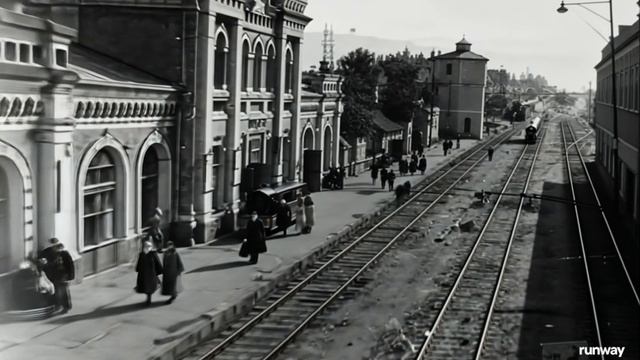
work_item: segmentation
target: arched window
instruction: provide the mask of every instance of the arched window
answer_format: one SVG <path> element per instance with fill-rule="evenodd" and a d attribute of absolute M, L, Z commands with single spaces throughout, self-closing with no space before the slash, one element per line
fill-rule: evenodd
<path fill-rule="evenodd" d="M 255 55 L 254 61 L 253 84 L 253 91 L 260 91 L 261 88 L 263 88 L 262 79 L 262 75 L 263 51 L 261 43 L 258 42 L 254 51 L 254 57 Z"/>
<path fill-rule="evenodd" d="M 148 221 L 154 214 L 155 207 L 158 207 L 159 191 L 159 162 L 158 155 L 153 145 L 147 151 L 144 158 L 142 166 L 141 185 L 141 196 L 142 196 L 140 204 L 141 208 L 141 213 L 143 224 L 143 231 L 149 226 Z"/>
<path fill-rule="evenodd" d="M 114 222 L 116 209 L 115 207 L 116 187 L 116 166 L 110 154 L 105 150 L 101 150 L 93 158 L 88 168 L 83 190 L 84 194 L 84 246 L 92 246 L 114 238 L 115 226 Z"/>
<path fill-rule="evenodd" d="M 305 149 L 306 150 L 312 150 L 313 148 L 314 143 L 313 134 L 313 130 L 309 128 L 307 128 L 304 133 L 303 140 L 303 153 Z"/>
<path fill-rule="evenodd" d="M 269 46 L 267 56 L 267 83 L 266 87 L 268 92 L 275 92 L 276 82 L 276 55 L 274 46 Z"/>
<path fill-rule="evenodd" d="M 292 85 L 293 77 L 293 59 L 291 51 L 287 51 L 286 54 L 286 67 L 285 88 L 285 93 L 290 93 L 292 92 L 293 84 Z"/>
<path fill-rule="evenodd" d="M 249 44 L 247 41 L 243 42 L 242 51 L 242 79 L 241 90 L 246 92 L 249 84 L 248 74 L 249 72 L 249 55 L 250 49 Z"/>
<path fill-rule="evenodd" d="M 216 42 L 215 54 L 214 85 L 214 89 L 227 89 L 227 61 L 228 47 L 226 38 L 224 33 L 220 32 L 217 37 Z"/>
<path fill-rule="evenodd" d="M 328 170 L 332 163 L 332 156 L 333 152 L 332 145 L 333 144 L 332 139 L 332 133 L 330 127 L 327 126 L 325 129 L 324 136 L 324 143 L 323 152 L 324 162 L 323 160 L 324 165 L 323 167 L 325 171 Z"/>

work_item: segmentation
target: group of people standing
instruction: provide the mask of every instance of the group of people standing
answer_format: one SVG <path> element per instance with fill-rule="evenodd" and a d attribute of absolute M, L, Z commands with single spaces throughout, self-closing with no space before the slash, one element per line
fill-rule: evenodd
<path fill-rule="evenodd" d="M 240 249 L 240 257 L 250 256 L 249 264 L 255 264 L 258 262 L 259 254 L 267 252 L 266 241 L 266 231 L 263 223 L 260 219 L 257 212 L 253 211 L 249 221 L 246 226 L 246 237 Z M 315 206 L 310 194 L 302 195 L 302 194 L 297 197 L 295 205 L 295 227 L 299 234 L 309 234 L 315 224 Z M 281 199 L 276 214 L 276 218 L 277 232 L 283 232 L 283 237 L 286 237 L 288 228 L 292 223 L 292 212 L 291 208 L 285 199 Z"/>
<path fill-rule="evenodd" d="M 328 174 L 323 177 L 323 187 L 333 190 L 339 190 L 343 189 L 344 185 L 344 181 L 345 175 L 344 168 L 340 167 L 336 168 L 337 167 L 330 167 Z"/>
<path fill-rule="evenodd" d="M 393 192 L 396 175 L 393 169 L 388 169 L 384 162 L 373 163 L 370 169 L 370 172 L 372 180 L 372 184 L 375 185 L 379 175 L 381 182 L 381 187 L 383 191 L 388 183 L 388 190 Z M 414 175 L 419 170 L 423 176 L 427 168 L 427 161 L 425 156 L 423 153 L 419 159 L 417 151 L 411 155 L 411 160 L 409 161 L 403 157 L 399 162 L 399 172 L 401 177 L 409 174 Z"/>
<path fill-rule="evenodd" d="M 171 304 L 182 290 L 182 284 L 181 275 L 184 271 L 184 267 L 180 256 L 176 250 L 173 242 L 169 241 L 165 243 L 164 235 L 160 226 L 163 214 L 160 208 L 156 208 L 153 216 L 149 222 L 149 228 L 147 232 L 147 240 L 143 242 L 142 250 L 139 255 L 136 266 L 137 277 L 135 289 L 136 293 L 146 294 L 146 305 L 150 306 L 152 296 L 161 284 L 161 295 L 171 296 L 166 302 L 166 304 Z M 160 260 L 158 253 L 162 253 L 164 251 L 162 263 Z M 158 278 L 162 274 L 162 281 Z"/>
<path fill-rule="evenodd" d="M 404 156 L 399 162 L 399 171 L 401 176 L 409 174 L 413 176 L 419 170 L 423 176 L 425 172 L 427 167 L 427 161 L 425 155 L 423 154 L 418 158 L 418 153 L 414 151 L 411 156 L 409 161 Z"/>

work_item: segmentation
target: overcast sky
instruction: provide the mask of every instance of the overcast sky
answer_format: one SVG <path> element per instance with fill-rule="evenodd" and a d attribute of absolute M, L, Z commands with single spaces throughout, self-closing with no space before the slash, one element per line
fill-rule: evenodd
<path fill-rule="evenodd" d="M 465 34 L 467 39 L 473 43 L 472 50 L 489 58 L 489 68 L 499 68 L 501 64 L 510 71 L 519 74 L 529 68 L 532 73 L 545 75 L 550 83 L 569 90 L 579 90 L 595 78 L 594 65 L 599 61 L 601 52 L 606 43 L 589 25 L 595 28 L 607 38 L 609 34 L 609 23 L 578 6 L 570 6 L 565 14 L 556 13 L 560 0 L 310 0 L 306 13 L 314 19 L 306 31 L 321 31 L 326 23 L 333 24 L 335 33 L 348 33 L 352 27 L 356 29 L 356 34 L 411 41 L 419 45 L 434 47 L 445 52 L 453 50 L 456 42 Z M 637 20 L 638 7 L 635 0 L 613 0 L 616 31 L 619 24 L 629 25 Z M 595 4 L 588 6 L 608 18 L 608 4 Z"/>

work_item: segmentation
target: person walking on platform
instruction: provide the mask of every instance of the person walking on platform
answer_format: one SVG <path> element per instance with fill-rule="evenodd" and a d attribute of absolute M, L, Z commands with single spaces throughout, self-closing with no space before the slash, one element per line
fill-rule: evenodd
<path fill-rule="evenodd" d="M 265 238 L 266 238 L 264 226 L 262 222 L 259 218 L 257 212 L 253 211 L 251 215 L 251 218 L 246 227 L 247 246 L 247 250 L 250 255 L 249 264 L 255 264 L 258 262 L 259 254 L 267 251 Z"/>
<path fill-rule="evenodd" d="M 417 170 L 417 161 L 413 159 L 412 159 L 409 165 L 409 171 L 412 176 L 414 175 L 414 174 Z"/>
<path fill-rule="evenodd" d="M 174 246 L 173 242 L 169 241 L 167 243 L 167 249 L 164 253 L 163 258 L 163 268 L 162 287 L 161 294 L 170 296 L 166 303 L 167 304 L 171 304 L 176 298 L 179 292 L 183 291 L 182 286 L 181 275 L 184 270 L 183 264 L 179 255 Z"/>
<path fill-rule="evenodd" d="M 146 241 L 143 245 L 143 250 L 139 255 L 136 267 L 137 276 L 136 287 L 135 289 L 137 293 L 146 294 L 146 300 L 145 305 L 148 306 L 151 304 L 151 299 L 152 295 L 157 289 L 159 282 L 158 276 L 163 273 L 163 268 L 160 262 L 157 252 L 153 250 L 153 246 L 150 241 Z"/>
<path fill-rule="evenodd" d="M 421 175 L 424 175 L 427 168 L 427 161 L 425 155 L 422 155 L 419 161 L 418 169 L 421 171 Z"/>
<path fill-rule="evenodd" d="M 296 215 L 296 229 L 300 235 L 304 231 L 305 225 L 304 201 L 303 197 L 299 195 L 296 201 L 296 207 L 295 211 Z"/>
<path fill-rule="evenodd" d="M 372 164 L 370 169 L 372 181 L 372 185 L 375 185 L 379 170 L 377 165 L 375 164 L 376 163 Z"/>
<path fill-rule="evenodd" d="M 304 211 L 306 222 L 305 226 L 304 233 L 308 233 L 307 234 L 311 232 L 312 228 L 315 224 L 315 216 L 314 214 L 315 210 L 314 203 L 312 199 L 309 194 L 307 194 L 304 199 Z"/>
<path fill-rule="evenodd" d="M 388 174 L 387 176 L 388 186 L 389 191 L 393 191 L 394 189 L 394 182 L 396 178 L 396 176 L 393 170 L 391 169 Z"/>
<path fill-rule="evenodd" d="M 460 149 L 460 134 L 458 134 L 456 140 L 456 149 Z"/>
<path fill-rule="evenodd" d="M 447 155 L 448 149 L 448 144 L 446 140 L 444 140 L 442 144 L 443 154 L 445 156 Z"/>
<path fill-rule="evenodd" d="M 403 176 L 407 174 L 408 172 L 408 163 L 406 159 L 403 156 L 399 163 L 399 170 L 400 176 Z"/>
<path fill-rule="evenodd" d="M 291 222 L 291 210 L 285 199 L 281 199 L 277 212 L 276 223 L 278 227 L 278 231 L 283 231 L 283 237 L 287 237 L 287 229 Z"/>
<path fill-rule="evenodd" d="M 43 250 L 43 254 L 44 262 L 43 269 L 46 275 L 53 284 L 56 310 L 60 310 L 64 313 L 68 312 L 72 306 L 68 282 L 74 280 L 75 276 L 75 271 L 72 258 L 68 251 L 64 250 L 64 245 L 56 238 L 49 239 L 49 246 Z"/>
<path fill-rule="evenodd" d="M 494 152 L 494 148 L 491 146 L 489 146 L 487 150 L 488 152 L 488 160 L 491 161 L 492 161 L 492 159 Z"/>
<path fill-rule="evenodd" d="M 384 191 L 385 187 L 385 186 L 388 179 L 388 172 L 386 168 L 384 166 L 380 171 L 381 186 Z"/>

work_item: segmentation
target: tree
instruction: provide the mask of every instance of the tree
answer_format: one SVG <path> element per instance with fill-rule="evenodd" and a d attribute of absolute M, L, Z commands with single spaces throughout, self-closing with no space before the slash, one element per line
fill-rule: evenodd
<path fill-rule="evenodd" d="M 360 137 L 365 137 L 371 134 L 373 130 L 372 123 L 373 114 L 371 110 L 376 106 L 376 91 L 380 70 L 376 63 L 375 54 L 363 48 L 358 48 L 338 60 L 339 72 L 344 78 L 343 86 L 344 102 L 344 109 L 341 118 L 341 129 L 348 139 L 354 139 Z"/>
<path fill-rule="evenodd" d="M 485 106 L 488 116 L 502 116 L 504 112 L 508 105 L 508 99 L 503 95 L 499 94 L 495 94 L 488 98 L 486 102 L 486 106 Z"/>
<path fill-rule="evenodd" d="M 382 62 L 381 66 L 387 79 L 387 83 L 382 92 L 381 96 L 382 110 L 385 115 L 396 122 L 403 123 L 411 122 L 415 105 L 414 104 L 420 95 L 420 88 L 417 82 L 419 69 L 415 63 L 415 59 L 408 57 L 405 52 L 402 57 L 393 56 L 389 56 Z"/>

